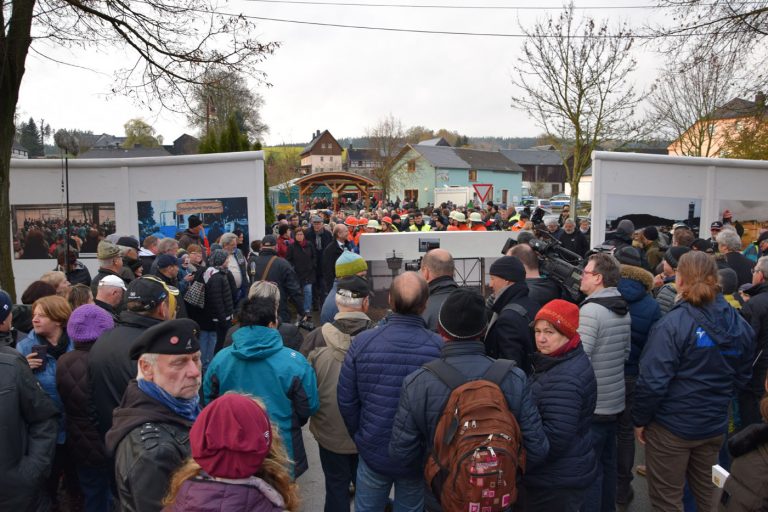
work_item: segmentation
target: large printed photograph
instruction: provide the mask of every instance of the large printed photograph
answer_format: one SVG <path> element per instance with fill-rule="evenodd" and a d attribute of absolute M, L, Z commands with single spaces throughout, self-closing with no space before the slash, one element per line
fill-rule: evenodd
<path fill-rule="evenodd" d="M 137 202 L 138 229 L 140 242 L 150 235 L 160 238 L 176 238 L 177 233 L 182 232 L 189 228 L 189 218 L 194 215 L 202 222 L 207 240 L 211 243 L 216 243 L 222 234 L 230 232 L 244 235 L 243 243 L 246 248 L 249 244 L 248 231 L 247 197 L 234 197 L 234 198 L 170 199 Z"/>
<path fill-rule="evenodd" d="M 111 234 L 115 233 L 115 203 L 70 203 L 68 208 L 62 204 L 11 205 L 14 259 L 55 259 L 59 248 L 63 247 L 67 231 L 67 210 L 69 214 L 69 226 L 70 238 L 77 247 L 73 247 L 84 257 L 95 256 L 99 241 Z"/>

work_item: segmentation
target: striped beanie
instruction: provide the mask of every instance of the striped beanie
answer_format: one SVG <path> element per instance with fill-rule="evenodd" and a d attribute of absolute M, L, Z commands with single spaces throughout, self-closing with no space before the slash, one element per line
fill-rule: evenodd
<path fill-rule="evenodd" d="M 367 271 L 368 267 L 366 261 L 359 255 L 347 250 L 345 250 L 338 258 L 335 265 L 335 273 L 337 278 L 355 275 L 356 273 Z"/>

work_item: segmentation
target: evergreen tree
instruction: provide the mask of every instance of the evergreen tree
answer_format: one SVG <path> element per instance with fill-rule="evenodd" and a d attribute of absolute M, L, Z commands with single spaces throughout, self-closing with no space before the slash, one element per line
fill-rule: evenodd
<path fill-rule="evenodd" d="M 20 130 L 20 144 L 28 150 L 28 156 L 31 158 L 44 156 L 44 147 L 41 141 L 41 135 L 36 123 L 31 116 L 27 123 L 22 123 Z"/>

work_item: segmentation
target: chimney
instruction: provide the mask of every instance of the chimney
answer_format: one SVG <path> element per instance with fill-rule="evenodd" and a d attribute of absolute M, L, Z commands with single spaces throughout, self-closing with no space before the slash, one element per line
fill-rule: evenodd
<path fill-rule="evenodd" d="M 765 95 L 762 91 L 758 91 L 755 97 L 755 102 L 757 107 L 764 108 L 766 104 L 765 103 L 766 99 Z"/>

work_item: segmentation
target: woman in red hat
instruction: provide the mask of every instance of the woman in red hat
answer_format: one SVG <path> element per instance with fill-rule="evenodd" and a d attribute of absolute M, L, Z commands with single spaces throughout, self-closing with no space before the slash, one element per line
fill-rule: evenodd
<path fill-rule="evenodd" d="M 587 489 L 596 478 L 598 470 L 590 436 L 590 430 L 597 397 L 596 379 L 590 362 L 582 347 L 577 330 L 579 323 L 579 309 L 575 304 L 556 298 L 544 305 L 536 315 L 534 322 L 535 338 L 537 350 L 533 357 L 534 374 L 531 381 L 531 393 L 541 416 L 544 429 L 550 443 L 550 450 L 544 463 L 528 470 L 524 478 L 525 493 L 523 498 L 524 510 L 542 512 L 548 511 L 559 512 L 578 511 L 584 500 Z"/>
<path fill-rule="evenodd" d="M 171 481 L 169 493 L 164 502 L 164 512 L 179 512 L 193 510 L 200 512 L 218 512 L 224 510 L 248 512 L 260 512 L 297 511 L 299 507 L 298 487 L 292 480 L 289 468 L 290 463 L 276 430 L 272 426 L 263 405 L 255 399 L 241 394 L 227 393 L 210 403 L 199 415 L 190 431 L 190 445 L 192 457 L 175 473 Z"/>

